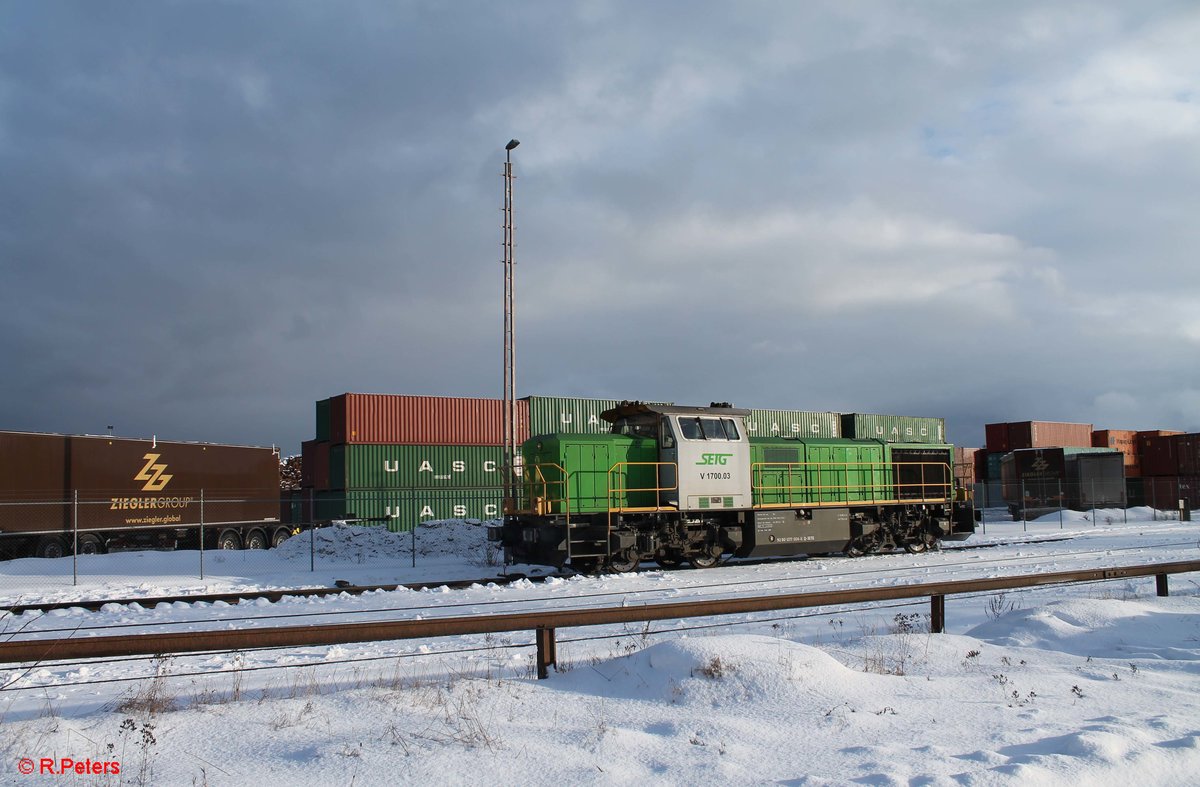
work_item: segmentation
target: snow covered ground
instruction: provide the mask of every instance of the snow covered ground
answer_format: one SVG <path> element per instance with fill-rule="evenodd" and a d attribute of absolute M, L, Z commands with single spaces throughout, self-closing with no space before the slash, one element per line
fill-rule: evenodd
<path fill-rule="evenodd" d="M 1196 784 L 1200 758 L 1200 577 L 1172 576 L 1170 598 L 1157 598 L 1150 579 L 947 599 L 947 634 L 929 635 L 926 603 L 814 610 L 559 632 L 559 671 L 535 680 L 529 634 L 254 652 L 0 670 L 0 783 L 54 782 L 41 766 L 69 759 L 101 773 L 76 779 L 97 784 L 524 784 L 661 782 L 671 784 Z M 404 591 L 244 605 L 181 604 L 21 615 L 0 620 L 0 637 L 114 633 L 97 625 L 149 630 L 272 624 L 246 616 L 317 615 L 316 622 L 491 612 L 810 590 L 1200 558 L 1200 526 L 1156 519 L 1145 511 L 1066 515 L 1032 523 L 994 522 L 968 543 L 992 548 L 725 566 L 713 571 L 677 571 L 478 586 L 462 591 Z M 346 581 L 397 582 L 492 573 L 479 524 L 449 523 L 417 535 L 428 547 L 413 570 L 410 539 L 378 531 L 331 529 L 310 546 L 300 538 L 277 553 L 233 553 L 223 567 L 246 567 L 202 580 L 182 567 L 196 556 L 149 552 L 97 556 L 88 577 L 113 577 L 74 588 L 62 560 L 0 563 L 0 596 L 10 601 L 199 592 Z M 314 544 L 321 549 L 317 572 L 308 571 Z"/>

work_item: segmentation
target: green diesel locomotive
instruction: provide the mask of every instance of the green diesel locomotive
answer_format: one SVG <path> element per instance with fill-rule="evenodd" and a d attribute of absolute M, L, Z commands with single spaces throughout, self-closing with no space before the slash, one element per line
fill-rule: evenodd
<path fill-rule="evenodd" d="M 894 443 L 866 440 L 747 436 L 745 418 L 749 411 L 718 403 L 703 408 L 625 402 L 601 415 L 612 424 L 611 434 L 555 434 L 534 437 L 524 443 L 518 469 L 520 494 L 507 502 L 503 523 L 488 533 L 505 548 L 506 562 L 570 567 L 582 571 L 631 571 L 646 559 L 671 568 L 686 562 L 697 568 L 713 567 L 728 557 L 792 556 L 836 552 L 853 556 L 900 548 L 919 553 L 944 540 L 964 540 L 974 532 L 973 516 L 964 491 L 953 488 L 953 446 L 940 443 Z"/>

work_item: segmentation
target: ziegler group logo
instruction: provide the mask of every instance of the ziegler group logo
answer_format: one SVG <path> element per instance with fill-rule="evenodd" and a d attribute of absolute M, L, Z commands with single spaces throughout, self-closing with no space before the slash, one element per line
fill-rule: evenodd
<path fill-rule="evenodd" d="M 146 482 L 142 489 L 143 491 L 152 492 L 162 491 L 172 479 L 174 475 L 164 474 L 168 466 L 164 463 L 156 463 L 161 454 L 148 453 L 142 457 L 147 461 L 142 470 L 134 476 L 135 480 Z"/>

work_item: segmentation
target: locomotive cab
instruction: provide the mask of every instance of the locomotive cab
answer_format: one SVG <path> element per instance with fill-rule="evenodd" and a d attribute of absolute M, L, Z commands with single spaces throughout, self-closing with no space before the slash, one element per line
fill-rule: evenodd
<path fill-rule="evenodd" d="M 745 417 L 749 411 L 725 406 L 689 407 L 625 403 L 601 415 L 613 422 L 613 433 L 657 439 L 659 456 L 659 505 L 693 513 L 749 508 L 750 470 L 749 440 L 745 427 Z"/>

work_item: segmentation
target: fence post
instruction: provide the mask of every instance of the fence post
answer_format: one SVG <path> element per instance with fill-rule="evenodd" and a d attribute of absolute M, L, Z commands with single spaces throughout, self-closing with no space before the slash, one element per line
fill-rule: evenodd
<path fill-rule="evenodd" d="M 73 548 L 72 552 L 73 566 L 73 587 L 78 584 L 77 570 L 78 550 L 78 525 L 79 493 L 77 489 L 73 492 Z"/>
<path fill-rule="evenodd" d="M 1091 482 L 1091 489 L 1093 522 L 1093 526 L 1096 526 L 1097 514 L 1096 504 L 1095 485 L 1095 479 L 1093 478 Z"/>
<path fill-rule="evenodd" d="M 539 680 L 548 678 L 548 666 L 556 664 L 556 642 L 555 629 L 539 626 L 535 634 L 537 650 L 537 671 Z"/>
<path fill-rule="evenodd" d="M 1020 489 L 1021 501 L 1020 508 L 1023 528 L 1023 532 L 1027 532 L 1027 515 L 1026 502 L 1025 483 L 1022 477 L 1020 484 Z"/>
<path fill-rule="evenodd" d="M 1060 523 L 1060 530 L 1064 528 L 1063 521 L 1063 501 L 1064 503 L 1062 481 L 1060 478 L 1058 481 L 1058 508 Z"/>
<path fill-rule="evenodd" d="M 930 597 L 931 607 L 931 612 L 930 616 L 931 622 L 930 627 L 931 633 L 944 633 L 945 627 L 945 595 L 933 595 Z"/>
<path fill-rule="evenodd" d="M 1168 597 L 1168 574 L 1156 574 L 1156 589 L 1158 597 Z"/>
<path fill-rule="evenodd" d="M 199 567 L 200 579 L 204 580 L 204 562 L 205 540 L 205 525 L 204 516 L 205 494 L 202 488 L 200 494 L 200 514 L 199 537 Z"/>

